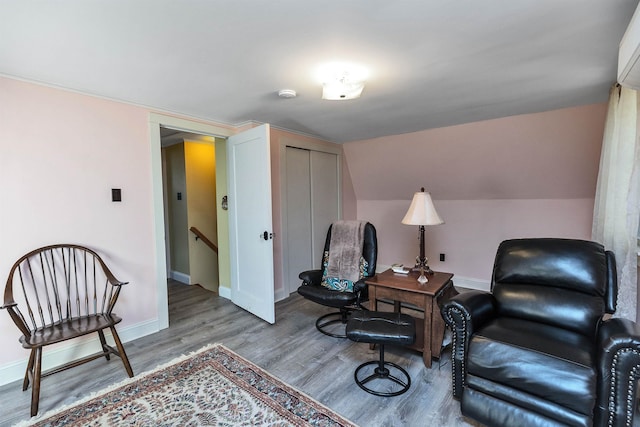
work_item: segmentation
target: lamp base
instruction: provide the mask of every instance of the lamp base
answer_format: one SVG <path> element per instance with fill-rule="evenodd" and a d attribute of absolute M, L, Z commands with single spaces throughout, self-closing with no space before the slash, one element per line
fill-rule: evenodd
<path fill-rule="evenodd" d="M 424 270 L 422 270 L 420 275 L 417 280 L 421 285 L 423 285 L 429 281 L 427 277 L 426 277 L 424 273 L 425 273 Z"/>
<path fill-rule="evenodd" d="M 426 257 L 422 260 L 419 256 L 417 257 L 416 258 L 416 263 L 414 267 L 413 266 L 412 271 L 421 271 L 421 274 L 434 275 L 434 273 L 432 269 L 428 266 L 428 261 Z"/>

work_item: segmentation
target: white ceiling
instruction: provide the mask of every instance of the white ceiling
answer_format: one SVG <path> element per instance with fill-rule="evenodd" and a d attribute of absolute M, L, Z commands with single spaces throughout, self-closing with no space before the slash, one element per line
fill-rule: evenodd
<path fill-rule="evenodd" d="M 222 123 L 237 124 L 253 119 L 339 143 L 493 118 L 606 101 L 610 85 L 615 81 L 618 44 L 639 0 L 402 0 L 329 0 L 312 2 L 300 0 L 42 0 L 1 0 L 0 5 L 0 74 L 34 81 Z M 331 60 L 346 60 L 370 66 L 371 75 L 361 99 L 350 101 L 321 101 L 321 88 L 312 75 L 318 65 Z M 279 99 L 276 93 L 281 88 L 295 89 L 299 95 L 296 99 Z"/>

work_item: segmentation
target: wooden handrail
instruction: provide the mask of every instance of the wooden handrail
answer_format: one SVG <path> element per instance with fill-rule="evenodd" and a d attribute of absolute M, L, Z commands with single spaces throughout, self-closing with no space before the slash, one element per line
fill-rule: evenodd
<path fill-rule="evenodd" d="M 194 226 L 190 227 L 190 231 L 194 233 L 196 236 L 196 240 L 199 238 L 217 254 L 218 252 L 218 247 L 209 239 L 198 229 Z"/>

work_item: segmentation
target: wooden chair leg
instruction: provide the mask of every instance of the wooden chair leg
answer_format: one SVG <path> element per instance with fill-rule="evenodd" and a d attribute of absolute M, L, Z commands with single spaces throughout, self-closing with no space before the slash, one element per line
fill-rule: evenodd
<path fill-rule="evenodd" d="M 29 386 L 30 382 L 30 376 L 33 377 L 33 368 L 35 352 L 35 349 L 31 349 L 30 355 L 23 382 L 23 391 L 27 390 Z"/>
<path fill-rule="evenodd" d="M 102 348 L 102 350 L 107 361 L 111 360 L 110 359 L 110 356 L 109 349 L 107 346 L 105 335 L 103 330 L 99 330 L 98 332 Z"/>
<path fill-rule="evenodd" d="M 127 356 L 123 346 L 117 333 L 115 327 L 111 326 L 110 328 L 120 356 L 122 360 L 126 370 L 129 377 L 133 377 L 134 375 Z"/>
<path fill-rule="evenodd" d="M 38 412 L 39 403 L 40 385 L 41 375 L 42 347 L 38 347 L 34 349 L 35 353 L 34 358 L 33 381 L 32 388 L 31 411 L 31 417 L 36 416 Z"/>

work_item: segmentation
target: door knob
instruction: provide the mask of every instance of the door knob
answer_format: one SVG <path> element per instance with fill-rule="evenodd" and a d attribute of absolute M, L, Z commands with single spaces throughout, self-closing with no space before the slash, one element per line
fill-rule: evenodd
<path fill-rule="evenodd" d="M 262 232 L 259 237 L 265 240 L 273 239 L 273 233 L 270 233 L 266 231 Z"/>

